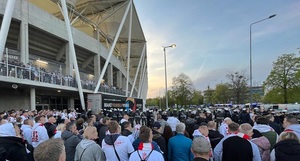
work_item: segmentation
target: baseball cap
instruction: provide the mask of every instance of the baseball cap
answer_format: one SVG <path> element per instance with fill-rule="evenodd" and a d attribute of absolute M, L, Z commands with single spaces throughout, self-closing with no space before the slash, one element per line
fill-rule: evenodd
<path fill-rule="evenodd" d="M 204 137 L 200 136 L 201 137 L 197 137 L 193 140 L 192 145 L 193 152 L 194 151 L 198 153 L 203 153 L 210 152 L 211 148 L 210 144 Z"/>
<path fill-rule="evenodd" d="M 153 128 L 155 128 L 159 129 L 161 126 L 162 125 L 158 122 L 154 122 L 153 124 Z"/>

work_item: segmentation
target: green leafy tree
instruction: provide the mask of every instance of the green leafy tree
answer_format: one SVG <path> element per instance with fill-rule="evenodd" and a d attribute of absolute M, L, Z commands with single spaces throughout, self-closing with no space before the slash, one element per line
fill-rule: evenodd
<path fill-rule="evenodd" d="M 217 84 L 216 87 L 215 91 L 213 93 L 213 102 L 216 103 L 224 103 L 222 104 L 228 103 L 231 99 L 231 89 L 230 91 L 229 86 L 228 84 L 220 83 L 222 84 Z"/>
<path fill-rule="evenodd" d="M 284 55 L 278 57 L 277 61 L 273 63 L 273 68 L 264 83 L 264 86 L 269 90 L 275 89 L 279 90 L 282 94 L 283 99 L 283 103 L 288 103 L 289 97 L 289 89 L 296 88 L 299 86 L 299 76 L 300 58 L 295 56 L 297 55 L 293 54 L 282 54 Z"/>
<path fill-rule="evenodd" d="M 231 91 L 232 97 L 232 101 L 237 104 L 241 104 L 244 103 L 248 96 L 249 90 L 247 83 L 247 79 L 248 80 L 245 76 L 244 71 L 240 72 L 237 72 L 228 74 L 225 76 L 229 79 L 228 86 L 229 84 L 229 89 L 231 89 L 232 93 Z"/>
<path fill-rule="evenodd" d="M 204 102 L 204 98 L 202 94 L 201 95 L 201 91 L 199 91 L 195 90 L 193 93 L 193 98 L 192 96 L 191 103 L 189 104 L 196 105 L 202 105 Z"/>
<path fill-rule="evenodd" d="M 182 73 L 176 77 L 173 78 L 172 94 L 171 94 L 176 101 L 176 104 L 185 106 L 189 104 L 193 96 L 194 88 L 193 84 L 191 80 L 186 74 Z"/>
<path fill-rule="evenodd" d="M 213 96 L 214 90 L 210 88 L 210 85 L 209 87 L 208 85 L 207 90 L 204 91 L 204 100 L 205 104 L 209 105 L 213 104 Z"/>

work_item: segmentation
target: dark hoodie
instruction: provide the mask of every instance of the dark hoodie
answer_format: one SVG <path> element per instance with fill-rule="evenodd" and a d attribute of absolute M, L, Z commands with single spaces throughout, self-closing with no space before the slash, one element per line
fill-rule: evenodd
<path fill-rule="evenodd" d="M 109 145 L 113 145 L 113 144 L 117 139 L 120 135 L 121 134 L 115 134 L 111 135 L 106 135 L 104 139 L 105 143 Z"/>
<path fill-rule="evenodd" d="M 16 137 L 15 129 L 11 123 L 7 123 L 7 124 L 0 125 L 0 160 L 2 161 L 6 159 L 12 161 L 28 161 L 25 143 L 22 138 Z"/>
<path fill-rule="evenodd" d="M 121 131 L 121 135 L 126 136 L 128 136 L 132 134 L 132 132 L 130 131 L 131 130 L 125 129 Z"/>
<path fill-rule="evenodd" d="M 66 156 L 66 161 L 74 161 L 75 154 L 76 150 L 76 147 L 81 140 L 81 139 L 70 131 L 66 131 L 66 130 L 62 132 L 61 137 L 64 141 Z"/>
<path fill-rule="evenodd" d="M 275 151 L 275 155 L 276 161 L 299 161 L 300 155 L 300 143 L 296 140 L 290 139 L 286 139 L 288 140 L 283 140 L 278 142 L 274 147 Z"/>
<path fill-rule="evenodd" d="M 166 156 L 167 152 L 166 147 L 167 147 L 165 139 L 162 137 L 160 133 L 154 130 L 153 131 L 153 136 L 152 140 L 157 143 L 163 153 L 163 156 L 166 160 Z"/>

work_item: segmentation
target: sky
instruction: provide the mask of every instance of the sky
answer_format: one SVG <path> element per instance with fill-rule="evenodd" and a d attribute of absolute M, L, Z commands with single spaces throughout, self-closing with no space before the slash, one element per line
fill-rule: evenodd
<path fill-rule="evenodd" d="M 176 43 L 176 48 L 166 48 L 167 60 L 167 71 L 168 89 L 172 84 L 172 78 L 177 76 L 182 73 L 188 75 L 193 82 L 195 89 L 203 91 L 209 86 L 214 88 L 216 84 L 228 82 L 226 75 L 233 72 L 244 72 L 249 79 L 250 63 L 250 24 L 275 14 L 275 17 L 258 23 L 252 26 L 252 45 L 253 85 L 261 85 L 271 71 L 273 63 L 283 54 L 297 53 L 299 57 L 300 39 L 300 1 L 294 0 L 274 0 L 270 1 L 264 0 L 247 0 L 243 1 L 231 0 L 134 0 L 134 2 L 147 43 L 148 75 L 148 93 L 147 98 L 152 98 L 164 95 L 165 83 L 164 70 L 164 55 L 162 46 L 167 46 Z"/>

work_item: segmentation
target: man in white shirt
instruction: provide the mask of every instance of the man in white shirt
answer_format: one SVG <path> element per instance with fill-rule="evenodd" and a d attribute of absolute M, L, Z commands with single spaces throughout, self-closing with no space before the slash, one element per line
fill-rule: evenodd
<path fill-rule="evenodd" d="M 176 129 L 176 125 L 181 122 L 175 117 L 174 118 L 174 114 L 172 112 L 169 118 L 168 116 L 167 122 L 168 124 L 171 128 L 173 133 L 175 133 Z"/>
<path fill-rule="evenodd" d="M 219 129 L 219 131 L 224 137 L 229 135 L 230 134 L 228 130 L 228 126 L 231 122 L 232 124 L 232 122 L 231 118 L 227 117 L 226 117 L 221 125 Z"/>
<path fill-rule="evenodd" d="M 24 140 L 27 140 L 29 144 L 32 144 L 32 130 L 33 124 L 34 126 L 33 120 L 29 119 L 25 119 L 27 120 L 24 120 L 24 124 L 21 126 L 22 134 L 24 138 Z"/>
<path fill-rule="evenodd" d="M 119 125 L 116 121 L 111 121 L 108 126 L 108 131 L 109 129 L 110 134 L 105 137 L 102 142 L 102 148 L 105 154 L 106 158 L 107 161 L 128 161 L 129 157 L 128 157 L 130 153 L 132 153 L 134 150 L 129 138 L 125 136 L 121 136 L 120 133 L 121 129 Z"/>
<path fill-rule="evenodd" d="M 49 137 L 46 129 L 44 125 L 46 118 L 45 120 L 45 116 L 41 115 L 43 116 L 38 116 L 35 118 L 35 122 L 36 122 L 33 127 L 32 130 L 32 145 L 34 148 L 38 146 L 41 143 L 49 139 Z"/>

